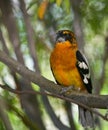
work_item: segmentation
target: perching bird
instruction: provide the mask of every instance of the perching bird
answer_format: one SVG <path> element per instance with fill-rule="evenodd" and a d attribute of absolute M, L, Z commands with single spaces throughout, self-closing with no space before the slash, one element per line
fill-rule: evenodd
<path fill-rule="evenodd" d="M 51 54 L 50 59 L 50 63 L 51 69 L 57 83 L 66 87 L 74 86 L 75 90 L 81 92 L 92 93 L 92 87 L 91 80 L 90 76 L 89 67 L 85 58 L 78 49 L 78 47 L 75 35 L 74 34 L 74 33 L 68 30 L 61 30 L 57 32 L 56 41 L 55 46 Z M 83 127 L 92 127 L 94 126 L 94 122 L 92 113 L 89 111 L 79 106 L 79 120 L 81 123 Z"/>

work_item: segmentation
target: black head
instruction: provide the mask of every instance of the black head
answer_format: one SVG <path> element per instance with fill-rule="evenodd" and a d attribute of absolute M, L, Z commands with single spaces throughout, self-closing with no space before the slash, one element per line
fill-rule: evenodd
<path fill-rule="evenodd" d="M 76 40 L 74 33 L 69 30 L 61 30 L 57 32 L 56 41 L 57 42 L 62 42 L 69 41 L 70 43 L 74 43 Z"/>

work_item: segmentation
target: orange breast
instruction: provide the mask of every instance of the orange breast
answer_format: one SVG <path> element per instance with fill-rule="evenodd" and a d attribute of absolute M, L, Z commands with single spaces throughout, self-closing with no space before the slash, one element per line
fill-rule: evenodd
<path fill-rule="evenodd" d="M 60 43 L 56 44 L 56 45 L 52 53 L 51 52 L 50 62 L 51 68 L 53 72 L 55 78 L 60 84 L 65 86 L 69 86 L 73 85 L 73 86 L 78 88 L 80 89 L 84 89 L 84 86 L 82 80 L 78 71 L 76 67 L 76 47 L 73 47 L 70 43 L 66 42 L 68 43 L 63 44 L 65 43 Z"/>

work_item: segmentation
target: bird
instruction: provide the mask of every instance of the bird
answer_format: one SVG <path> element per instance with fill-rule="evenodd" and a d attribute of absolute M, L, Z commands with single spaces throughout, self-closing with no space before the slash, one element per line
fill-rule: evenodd
<path fill-rule="evenodd" d="M 52 50 L 50 57 L 50 67 L 57 84 L 62 85 L 66 88 L 72 86 L 76 89 L 74 90 L 83 93 L 92 93 L 92 85 L 90 71 L 87 59 L 85 58 L 84 54 L 82 54 L 78 47 L 78 45 L 75 34 L 72 31 L 68 30 L 59 30 L 58 32 L 57 30 L 54 47 Z M 83 127 L 87 128 L 88 127 L 93 128 L 91 127 L 94 127 L 93 113 L 88 110 L 80 106 L 78 106 L 79 114 L 79 120 Z"/>

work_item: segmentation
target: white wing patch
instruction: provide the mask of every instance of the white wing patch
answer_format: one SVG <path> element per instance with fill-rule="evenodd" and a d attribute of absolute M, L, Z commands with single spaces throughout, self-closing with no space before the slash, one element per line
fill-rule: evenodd
<path fill-rule="evenodd" d="M 80 69 L 84 69 L 85 70 L 89 69 L 85 62 L 81 61 L 83 62 L 79 61 L 78 60 L 78 65 Z M 83 80 L 84 83 L 87 84 L 89 83 L 88 79 L 90 78 L 90 73 L 86 74 L 83 74 L 84 77 Z"/>
<path fill-rule="evenodd" d="M 86 62 L 82 62 L 78 61 L 78 64 L 81 69 L 88 69 L 88 66 L 84 63 Z"/>
<path fill-rule="evenodd" d="M 83 80 L 85 84 L 88 84 L 89 83 L 88 79 L 90 78 L 90 74 L 86 74 L 85 76 L 84 74 L 84 79 Z"/>

